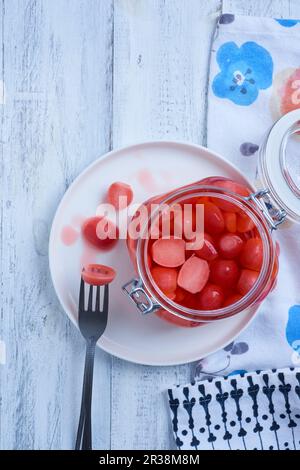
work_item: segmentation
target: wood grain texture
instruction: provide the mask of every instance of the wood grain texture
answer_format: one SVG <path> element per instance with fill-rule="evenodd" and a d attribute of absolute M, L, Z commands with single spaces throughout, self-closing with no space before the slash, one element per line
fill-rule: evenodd
<path fill-rule="evenodd" d="M 216 1 L 183 0 L 179 1 L 144 0 L 143 2 L 123 0 L 117 0 L 115 4 L 114 29 L 114 92 L 113 121 L 113 145 L 117 147 L 132 142 L 155 139 L 189 140 L 198 143 L 205 142 L 206 99 L 208 56 L 213 28 L 220 2 Z M 112 416 L 111 445 L 113 449 L 170 449 L 174 444 L 169 428 L 169 418 L 166 403 L 165 390 L 172 384 L 190 381 L 191 366 L 184 366 L 160 369 L 129 364 L 114 358 L 112 362 Z"/>
<path fill-rule="evenodd" d="M 243 15 L 254 16 L 258 16 L 278 18 L 300 18 L 300 4 L 299 0 L 222 0 L 223 6 L 222 8 L 224 13 L 233 13 Z"/>
<path fill-rule="evenodd" d="M 158 139 L 183 139 L 199 142 L 205 141 L 205 111 L 207 80 L 207 71 L 211 36 L 217 12 L 222 4 L 218 1 L 192 0 L 145 0 L 141 3 L 137 0 L 116 0 L 115 5 L 114 70 L 114 145 L 124 145 L 137 140 Z"/>
<path fill-rule="evenodd" d="M 0 338 L 6 341 L 7 363 L 0 368 L 1 418 L 0 449 L 37 449 L 72 448 L 79 414 L 84 348 L 84 343 L 59 306 L 49 276 L 47 250 L 49 230 L 54 213 L 60 199 L 70 183 L 83 168 L 111 146 L 112 60 L 112 41 L 113 13 L 111 0 L 2 0 L 2 78 L 6 87 L 6 105 L 2 106 L 1 137 L 3 152 L 1 160 L 1 215 L 1 265 L 2 277 Z M 108 449 L 110 438 L 110 357 L 98 350 L 95 371 L 95 388 L 101 391 L 95 401 L 95 446 Z"/>
<path fill-rule="evenodd" d="M 57 204 L 70 183 L 86 165 L 111 148 L 138 141 L 164 138 L 206 143 L 206 111 L 209 50 L 216 16 L 222 11 L 248 15 L 284 17 L 300 17 L 299 0 L 67 0 L 0 0 L 0 74 L 1 152 L 0 156 L 1 218 L 0 234 L 1 288 L 0 339 L 6 342 L 6 365 L 0 365 L 0 449 L 48 449 L 73 448 L 79 410 L 84 352 L 84 343 L 59 306 L 49 277 L 47 251 L 49 230 Z M 191 366 L 164 368 L 143 367 L 112 358 L 98 349 L 96 358 L 94 393 L 94 447 L 101 449 L 171 449 L 174 444 L 171 436 L 164 392 L 168 386 L 190 380 Z"/>

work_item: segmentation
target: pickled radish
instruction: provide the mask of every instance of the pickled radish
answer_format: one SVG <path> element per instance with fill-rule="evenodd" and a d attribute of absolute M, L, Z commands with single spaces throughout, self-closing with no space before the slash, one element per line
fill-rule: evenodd
<path fill-rule="evenodd" d="M 231 305 L 237 302 L 242 299 L 243 296 L 239 294 L 232 294 L 232 295 L 228 297 L 225 301 L 223 305 L 223 307 L 226 307 Z"/>
<path fill-rule="evenodd" d="M 108 190 L 107 197 L 108 202 L 114 206 L 118 210 L 124 209 L 131 204 L 133 197 L 133 192 L 131 186 L 125 183 L 121 182 L 116 182 L 110 185 Z"/>
<path fill-rule="evenodd" d="M 237 217 L 236 213 L 232 212 L 223 212 L 223 214 L 225 225 L 226 230 L 231 233 L 235 233 L 237 230 Z"/>
<path fill-rule="evenodd" d="M 237 235 L 235 234 L 230 234 L 230 233 L 222 236 L 219 241 L 219 246 L 220 256 L 226 259 L 231 259 L 236 257 L 240 254 L 244 244 L 243 240 Z"/>
<path fill-rule="evenodd" d="M 151 223 L 151 233 L 154 239 L 155 238 L 159 238 L 156 236 L 160 234 L 164 237 L 170 237 L 170 235 L 174 235 L 174 211 L 176 214 L 176 209 L 171 209 L 169 206 L 168 209 L 166 209 L 160 213 L 156 219 Z M 181 229 L 179 233 L 181 237 Z M 180 207 L 182 206 L 177 205 Z"/>
<path fill-rule="evenodd" d="M 262 240 L 258 238 L 252 238 L 247 240 L 241 254 L 240 258 L 240 262 L 243 267 L 256 271 L 260 271 L 262 265 L 263 259 L 263 247 Z"/>
<path fill-rule="evenodd" d="M 224 219 L 221 210 L 214 204 L 210 202 L 206 204 L 205 203 L 204 214 L 204 230 L 208 232 L 209 234 L 214 235 L 222 233 L 224 231 L 225 225 Z"/>
<path fill-rule="evenodd" d="M 211 279 L 213 283 L 225 288 L 229 289 L 234 288 L 237 282 L 239 274 L 239 269 L 237 263 L 233 260 L 216 259 L 218 260 L 213 261 L 210 267 L 211 271 Z"/>
<path fill-rule="evenodd" d="M 209 177 L 202 180 L 201 179 L 201 184 L 209 185 L 225 189 L 233 193 L 246 197 L 250 195 L 250 188 L 249 188 L 244 184 L 242 184 L 227 178 L 219 176 L 215 176 L 217 177 Z"/>
<path fill-rule="evenodd" d="M 172 268 L 181 266 L 185 261 L 185 241 L 181 239 L 169 238 L 171 239 L 163 238 L 155 241 L 152 247 L 152 255 L 153 261 L 161 266 L 166 267 L 170 267 Z"/>
<path fill-rule="evenodd" d="M 185 239 L 190 240 L 194 233 L 196 226 L 196 212 L 193 207 L 193 209 L 192 210 L 185 207 L 183 210 L 183 232 L 182 234 Z"/>
<path fill-rule="evenodd" d="M 91 285 L 100 286 L 105 285 L 110 283 L 115 279 L 116 273 L 114 269 L 108 266 L 101 265 L 97 264 L 89 264 L 82 269 L 82 279 L 87 283 Z"/>
<path fill-rule="evenodd" d="M 177 285 L 177 276 L 178 274 L 176 269 L 157 266 L 155 266 L 151 271 L 152 276 L 159 289 L 165 293 L 170 294 L 170 293 L 175 292 Z"/>
<path fill-rule="evenodd" d="M 193 310 L 197 310 L 199 309 L 197 295 L 192 294 L 187 292 L 187 294 L 185 298 L 184 303 L 183 305 L 188 308 Z"/>
<path fill-rule="evenodd" d="M 204 242 L 202 248 L 199 249 L 194 251 L 194 252 L 198 257 L 208 261 L 211 261 L 217 258 L 218 254 L 218 252 L 214 245 L 213 240 L 213 238 L 208 234 L 204 234 Z"/>
<path fill-rule="evenodd" d="M 114 247 L 118 239 L 119 235 L 119 231 L 115 224 L 104 217 L 91 217 L 84 222 L 82 226 L 82 233 L 85 239 L 91 244 L 97 248 L 102 250 L 106 250 L 110 249 Z"/>
<path fill-rule="evenodd" d="M 205 179 L 201 181 L 201 184 L 205 184 L 210 185 L 224 189 L 229 191 L 240 196 L 245 197 L 249 196 L 251 192 L 249 188 L 245 185 L 236 182 L 223 177 L 211 177 Z M 240 210 L 236 204 L 223 200 L 219 198 L 214 198 L 214 203 L 221 209 L 225 211 L 232 212 L 239 212 Z"/>
<path fill-rule="evenodd" d="M 251 218 L 248 215 L 241 213 L 237 215 L 237 231 L 241 233 L 249 232 L 250 231 L 254 229 L 255 225 Z"/>
<path fill-rule="evenodd" d="M 175 236 L 181 236 L 189 241 L 194 234 L 196 226 L 196 210 L 192 205 L 190 201 L 185 201 L 185 203 L 181 205 L 176 205 L 179 207 L 174 211 L 174 215 L 172 223 Z"/>
<path fill-rule="evenodd" d="M 205 310 L 213 310 L 221 308 L 224 301 L 224 294 L 223 290 L 220 286 L 212 284 L 207 284 L 203 289 L 199 295 L 199 305 L 200 309 Z"/>
<path fill-rule="evenodd" d="M 240 294 L 244 296 L 245 295 L 250 291 L 256 282 L 260 274 L 256 271 L 251 270 L 247 269 L 243 269 L 241 272 L 239 280 L 237 286 L 237 290 Z"/>
<path fill-rule="evenodd" d="M 184 263 L 179 272 L 178 279 L 178 284 L 180 287 L 193 294 L 200 292 L 206 284 L 208 280 L 210 271 L 207 261 L 201 259 L 195 256 L 192 256 Z"/>
<path fill-rule="evenodd" d="M 184 301 L 187 296 L 187 292 L 183 289 L 179 287 L 177 287 L 175 292 L 176 294 L 176 302 L 180 303 Z"/>

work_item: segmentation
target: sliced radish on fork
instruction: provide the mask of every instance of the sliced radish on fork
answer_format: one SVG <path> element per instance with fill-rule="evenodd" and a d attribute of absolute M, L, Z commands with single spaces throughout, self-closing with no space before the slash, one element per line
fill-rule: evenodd
<path fill-rule="evenodd" d="M 116 275 L 116 271 L 112 268 L 108 266 L 97 264 L 89 264 L 82 269 L 82 279 L 87 283 L 91 285 L 99 286 L 104 285 L 111 283 L 114 279 Z"/>

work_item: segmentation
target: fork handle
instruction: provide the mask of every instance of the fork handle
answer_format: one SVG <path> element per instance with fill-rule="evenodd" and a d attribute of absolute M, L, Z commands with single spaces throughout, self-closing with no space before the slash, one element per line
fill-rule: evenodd
<path fill-rule="evenodd" d="M 86 350 L 85 363 L 83 379 L 82 392 L 81 404 L 79 422 L 78 426 L 76 439 L 75 450 L 79 450 L 81 445 L 83 429 L 84 424 L 85 420 L 85 399 L 84 401 L 86 390 L 86 385 L 88 366 L 89 361 L 88 358 L 89 358 L 88 351 L 88 345 L 86 345 Z"/>
<path fill-rule="evenodd" d="M 85 410 L 85 421 L 83 433 L 82 444 L 82 450 L 92 450 L 92 399 L 93 385 L 94 365 L 96 341 L 92 340 L 90 344 L 89 353 L 88 351 L 89 357 L 89 365 L 87 373 L 87 381 L 85 397 L 85 402 L 84 406 Z"/>
<path fill-rule="evenodd" d="M 92 428 L 91 417 L 92 397 L 93 381 L 94 361 L 95 353 L 96 341 L 93 340 L 90 345 L 89 352 L 89 367 L 87 372 L 88 376 L 87 377 L 87 381 L 85 397 L 85 421 L 83 435 L 82 446 L 82 450 L 92 450 Z"/>
<path fill-rule="evenodd" d="M 88 439 L 87 443 L 85 437 L 84 447 L 89 446 L 91 449 L 91 409 L 92 391 L 93 375 L 94 361 L 96 342 L 93 338 L 89 340 L 87 340 L 86 347 L 86 351 L 84 373 L 82 393 L 81 406 L 80 415 L 75 446 L 75 450 L 79 450 L 83 439 L 83 435 L 86 424 L 87 410 L 86 406 L 89 404 L 89 413 L 88 424 L 89 428 Z"/>

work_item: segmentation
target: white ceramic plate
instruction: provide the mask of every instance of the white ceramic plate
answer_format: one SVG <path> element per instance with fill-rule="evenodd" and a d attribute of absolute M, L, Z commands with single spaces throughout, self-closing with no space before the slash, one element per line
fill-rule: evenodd
<path fill-rule="evenodd" d="M 94 215 L 98 204 L 103 201 L 108 187 L 113 181 L 121 181 L 130 183 L 134 191 L 134 202 L 142 202 L 153 196 L 209 176 L 219 175 L 227 176 L 243 183 L 250 183 L 237 169 L 221 157 L 202 147 L 185 143 L 171 142 L 152 142 L 132 146 L 111 152 L 97 160 L 80 175 L 69 188 L 58 207 L 53 223 L 50 238 L 49 254 L 51 275 L 57 295 L 64 309 L 75 325 L 77 325 L 77 309 L 81 264 L 91 262 L 106 264 L 117 269 L 117 278 L 110 287 L 110 309 L 108 326 L 98 345 L 107 352 L 132 362 L 158 366 L 180 364 L 195 361 L 223 347 L 235 338 L 249 323 L 254 316 L 255 311 L 244 313 L 234 317 L 197 328 L 185 328 L 174 326 L 153 315 L 143 317 L 121 289 L 122 285 L 134 277 L 134 271 L 131 265 L 124 240 L 119 242 L 116 248 L 109 252 L 100 253 L 87 246 L 79 235 L 75 242 L 68 246 L 62 241 L 62 231 L 72 231 L 80 233 L 80 224 L 84 218 Z"/>

